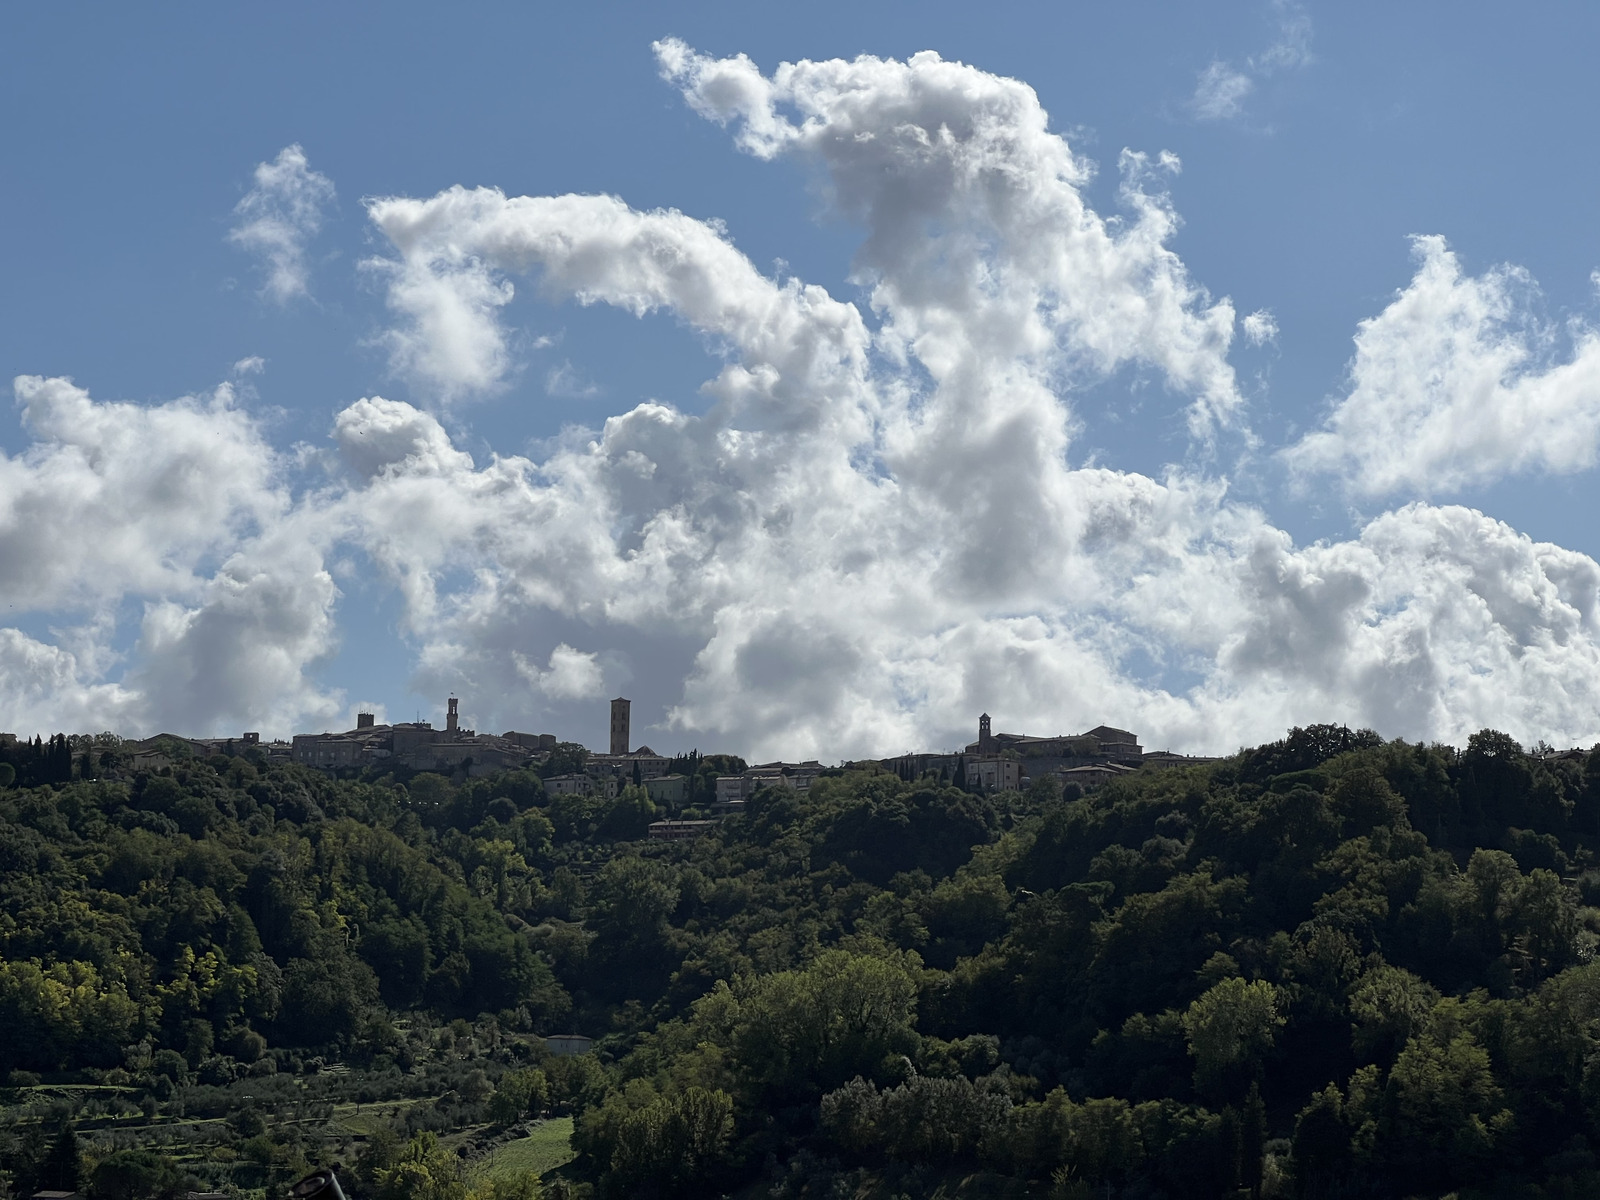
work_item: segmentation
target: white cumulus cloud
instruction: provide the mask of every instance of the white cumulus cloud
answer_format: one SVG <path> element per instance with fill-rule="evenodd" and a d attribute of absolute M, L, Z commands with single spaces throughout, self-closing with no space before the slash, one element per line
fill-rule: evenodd
<path fill-rule="evenodd" d="M 306 258 L 307 243 L 321 228 L 326 207 L 334 200 L 335 190 L 329 178 L 311 169 L 302 147 L 296 144 L 284 148 L 273 161 L 259 164 L 254 173 L 254 186 L 235 207 L 236 223 L 229 233 L 229 240 L 260 257 L 266 273 L 264 294 L 281 304 L 308 293 L 309 270 Z"/>
<path fill-rule="evenodd" d="M 542 669 L 519 654 L 512 655 L 519 671 L 539 692 L 553 700 L 577 700 L 598 698 L 604 693 L 604 677 L 597 653 L 579 651 L 563 642 L 557 645 L 550 654 L 547 668 Z"/>
<path fill-rule="evenodd" d="M 207 731 L 229 721 L 269 719 L 286 723 L 330 704 L 305 672 L 334 645 L 331 612 L 335 592 L 320 560 L 321 518 L 306 525 L 281 477 L 282 464 L 225 383 L 210 394 L 149 406 L 95 400 L 67 379 L 21 376 L 13 385 L 25 427 L 35 440 L 24 454 L 0 458 L 0 585 L 15 618 L 30 612 L 84 615 L 77 645 L 50 646 L 13 628 L 0 631 L 0 722 L 10 729 L 105 728 L 147 733 L 171 723 Z M 114 647 L 118 609 L 131 601 L 144 609 L 130 663 Z M 121 663 L 122 679 L 106 678 Z"/>
<path fill-rule="evenodd" d="M 1254 347 L 1275 342 L 1279 333 L 1279 329 L 1274 315 L 1269 310 L 1258 310 L 1247 315 L 1240 323 L 1247 342 Z"/>
<path fill-rule="evenodd" d="M 1535 285 L 1524 270 L 1502 266 L 1475 277 L 1467 275 L 1441 237 L 1416 238 L 1417 274 L 1382 313 L 1360 324 L 1348 392 L 1334 407 L 1324 426 L 1284 452 L 1287 462 L 1303 476 L 1325 473 L 1340 476 L 1353 493 L 1374 498 L 1399 493 L 1430 496 L 1528 471 L 1563 473 L 1592 468 L 1600 451 L 1600 334 L 1585 325 L 1571 326 L 1571 353 L 1556 355 L 1557 332 L 1540 320 L 1532 307 Z"/>
<path fill-rule="evenodd" d="M 248 416 L 236 406 L 231 387 L 154 406 L 96 401 L 68 379 L 20 376 L 13 385 L 23 424 L 35 440 L 24 454 L 0 458 L 0 586 L 10 602 L 34 611 L 97 604 L 128 593 L 195 594 L 203 585 L 202 562 L 229 549 L 280 513 L 287 500 L 276 484 L 274 455 Z"/>
<path fill-rule="evenodd" d="M 744 56 L 714 60 L 670 39 L 656 45 L 662 71 L 699 113 L 734 128 L 737 145 L 761 158 L 789 154 L 823 168 L 836 208 L 867 227 L 856 269 L 888 323 L 882 338 L 886 350 L 918 356 L 942 383 L 948 367 L 1026 361 L 1105 373 L 1130 362 L 1155 366 L 1173 387 L 1193 396 L 1190 425 L 1199 434 L 1236 418 L 1241 402 L 1227 357 L 1235 314 L 1229 301 L 1212 301 L 1166 244 L 1178 225 L 1159 178 L 1178 167 L 1176 157 L 1123 153 L 1121 199 L 1132 219 L 1112 225 L 1086 205 L 1081 190 L 1091 171 L 1048 126 L 1048 117 L 1031 87 L 923 52 L 904 62 L 871 58 L 781 64 L 768 79 Z M 987 374 L 981 388 L 1010 386 L 1003 368 Z"/>

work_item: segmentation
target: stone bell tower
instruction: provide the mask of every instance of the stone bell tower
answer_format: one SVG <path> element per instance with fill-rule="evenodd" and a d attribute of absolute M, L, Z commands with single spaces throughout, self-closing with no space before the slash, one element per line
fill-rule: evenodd
<path fill-rule="evenodd" d="M 630 743 L 630 700 L 623 698 L 616 698 L 611 703 L 610 742 L 609 754 L 614 755 L 625 755 L 629 753 Z"/>
<path fill-rule="evenodd" d="M 979 726 L 978 749 L 980 753 L 990 753 L 994 749 L 990 714 L 984 713 L 980 717 Z"/>

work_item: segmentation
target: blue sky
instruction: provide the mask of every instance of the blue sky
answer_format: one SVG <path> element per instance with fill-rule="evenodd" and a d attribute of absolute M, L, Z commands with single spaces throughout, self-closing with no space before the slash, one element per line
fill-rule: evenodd
<path fill-rule="evenodd" d="M 1594 10 L 1581 6 L 1339 5 L 1254 4 L 661 6 L 325 6 L 11 9 L 5 15 L 0 361 L 8 376 L 71 377 L 108 433 L 91 447 L 59 432 L 79 400 L 20 401 L 0 424 L 10 475 L 0 550 L 13 633 L 0 655 L 15 730 L 261 727 L 271 735 L 340 725 L 363 702 L 396 718 L 439 713 L 447 688 L 485 728 L 540 728 L 599 744 L 606 696 L 625 689 L 651 745 L 829 757 L 953 743 L 979 709 L 1038 733 L 1122 722 L 1158 743 L 1223 750 L 1305 719 L 1378 723 L 1387 734 L 1455 739 L 1485 723 L 1553 741 L 1600 737 L 1593 671 L 1594 417 L 1579 343 L 1595 316 Z M 905 410 L 863 401 L 876 427 L 844 456 L 898 489 L 871 515 L 829 482 L 752 483 L 747 462 L 710 489 L 628 500 L 617 482 L 552 483 L 552 463 L 642 401 L 722 423 L 702 383 L 748 353 L 665 297 L 647 317 L 546 286 L 520 262 L 481 260 L 517 297 L 491 314 L 505 351 L 483 386 L 445 382 L 395 353 L 408 319 L 392 290 L 398 250 L 367 209 L 374 197 L 428 199 L 457 184 L 516 196 L 613 195 L 638 212 L 668 207 L 719 226 L 758 273 L 818 285 L 859 312 L 880 356 L 897 318 L 870 293 L 902 260 L 862 268 L 863 214 L 841 210 L 827 149 L 740 150 L 738 113 L 664 78 L 654 43 L 672 36 L 713 62 L 742 54 L 767 78 L 784 62 L 937 54 L 1031 89 L 1087 175 L 1073 189 L 1094 214 L 1135 223 L 1120 194 L 1119 153 L 1175 154 L 1182 170 L 1150 169 L 1177 225 L 1166 242 L 1201 311 L 1226 296 L 1238 321 L 1217 360 L 1234 372 L 1238 409 L 1208 431 L 1192 421 L 1197 376 L 1174 373 L 1155 332 L 1091 370 L 1068 334 L 1037 374 L 1056 398 L 1024 416 L 1065 432 L 1048 474 L 924 521 L 913 484 L 933 454 L 954 479 L 1009 470 L 1007 434 L 981 428 L 1009 402 L 969 395 L 945 416 L 977 424 L 964 454 L 930 431 L 941 388 L 920 368 L 873 367 L 874 395 L 922 389 Z M 447 439 L 462 489 L 407 509 L 407 546 L 379 519 L 403 511 L 395 492 L 355 478 L 338 421 Z M 257 168 L 293 145 L 324 189 L 295 240 L 297 288 L 273 294 L 258 246 L 238 238 Z M 579 570 L 533 510 L 603 507 L 611 559 L 625 561 L 663 511 L 697 529 L 700 549 L 673 567 Z M 1131 549 L 1104 554 L 1063 512 L 1097 510 L 1091 487 L 1156 490 L 1129 512 L 1182 506 L 1182 553 L 1130 516 Z M 1538 453 L 1444 435 L 1494 405 L 1550 408 Z M 233 439 L 222 476 L 140 446 L 161 428 L 118 403 L 186 423 L 184 436 Z M 482 477 L 499 455 L 547 490 L 475 527 L 454 506 L 497 491 Z M 37 513 L 74 468 L 98 489 L 61 531 Z M 60 550 L 69 538 L 137 547 L 171 569 L 155 572 Z M 1368 343 L 1383 368 L 1353 374 L 1354 336 L 1410 287 L 1415 299 Z M 1345 581 L 1272 596 L 1256 576 L 1264 538 L 1288 545 L 1270 577 Z M 1437 453 L 1394 462 L 1390 419 L 1444 437 Z M 1415 234 L 1444 238 L 1455 265 L 1421 291 Z M 1010 567 L 961 557 L 961 537 L 1034 561 L 1025 578 Z M 1513 342 L 1500 400 L 1472 387 Z M 1356 393 L 1334 442 L 1302 443 Z M 1242 319 L 1268 313 L 1277 334 L 1252 346 Z M 718 514 L 741 503 L 760 519 L 731 532 Z M 1493 310 L 1473 339 L 1457 336 L 1477 305 Z M 858 514 L 860 528 L 828 525 L 831 503 Z M 237 496 L 213 510 L 201 502 L 248 475 Z M 197 401 L 228 383 L 227 417 Z M 387 462 L 388 487 L 428 455 Z M 1089 286 L 1069 270 L 1039 294 Z M 1512 614 L 1495 595 L 1545 596 Z M 397 408 L 344 413 L 378 395 Z M 1543 542 L 1575 553 L 1554 569 Z M 1208 611 L 1174 618 L 1199 593 Z M 1012 544 L 1009 530 L 1057 531 Z M 946 207 L 943 230 L 973 213 Z"/>

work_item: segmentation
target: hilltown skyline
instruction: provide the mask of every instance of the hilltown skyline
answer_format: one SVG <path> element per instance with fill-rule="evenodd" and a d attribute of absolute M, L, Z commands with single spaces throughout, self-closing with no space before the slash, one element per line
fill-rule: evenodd
<path fill-rule="evenodd" d="M 201 747 L 244 753 L 253 749 L 312 766 L 345 767 L 371 762 L 370 754 L 322 750 L 319 755 L 301 751 L 302 746 L 353 747 L 359 744 L 392 743 L 397 735 L 416 746 L 450 745 L 455 760 L 470 755 L 479 744 L 491 750 L 495 770 L 517 766 L 515 752 L 548 752 L 561 743 L 582 745 L 593 757 L 618 759 L 640 755 L 660 757 L 663 763 L 674 755 L 659 756 L 646 744 L 634 745 L 630 699 L 621 696 L 609 701 L 609 722 L 604 750 L 552 732 L 507 731 L 496 736 L 464 725 L 457 696 L 446 700 L 444 723 L 436 728 L 432 721 L 395 722 L 379 721 L 375 712 L 357 712 L 355 723 L 346 730 L 296 734 L 288 739 L 263 738 L 260 730 L 216 737 L 197 737 L 171 729 L 143 738 L 122 738 L 112 730 L 96 735 L 72 734 L 74 740 L 113 736 L 129 744 L 156 743 L 169 737 Z M 946 750 L 913 750 L 883 755 L 881 760 L 943 758 L 965 755 L 999 758 L 1007 751 L 1019 751 L 1025 757 L 1061 760 L 1100 756 L 1136 763 L 1151 756 L 1131 732 L 1102 725 L 1083 734 L 1027 735 L 992 731 L 992 717 L 983 712 L 976 723 L 977 740 Z M 413 754 L 406 746 L 395 745 L 383 752 L 403 757 Z M 1184 758 L 1163 750 L 1152 752 L 1158 757 Z M 0 738 L 15 742 L 15 733 L 0 733 Z M 720 748 L 709 753 L 737 753 L 733 748 Z M 404 763 L 419 770 L 419 763 Z"/>
<path fill-rule="evenodd" d="M 491 6 L 502 33 L 397 94 L 392 65 L 461 35 L 404 10 L 380 31 L 345 13 L 308 41 L 288 13 L 114 19 L 86 30 L 46 12 L 18 16 L 17 118 L 0 359 L 17 404 L 0 429 L 0 728 L 291 732 L 348 725 L 358 710 L 400 720 L 449 690 L 470 697 L 477 727 L 587 728 L 618 691 L 649 698 L 635 715 L 660 750 L 733 743 L 759 758 L 954 744 L 977 711 L 1074 730 L 1105 721 L 1199 751 L 1326 719 L 1454 744 L 1483 727 L 1567 743 L 1600 739 L 1600 535 L 1586 517 L 1600 499 L 1600 342 L 1590 274 L 1600 262 L 1583 141 L 1589 72 L 1549 70 L 1549 49 L 1586 45 L 1551 9 L 1522 27 L 1554 29 L 1538 53 L 1470 40 L 1467 21 L 1285 4 L 1141 17 L 1131 10 L 1033 12 L 1050 33 L 1021 39 L 932 4 L 909 20 L 821 5 L 797 28 L 758 13 L 547 17 Z M 270 46 L 283 70 L 237 64 L 204 105 L 186 81 L 242 44 Z M 1541 180 L 1536 222 L 1511 177 L 1478 153 L 1486 136 Z M 455 72 L 486 53 L 500 62 L 498 106 Z M 89 111 L 157 130 L 183 112 L 205 135 L 148 141 Z M 120 83 L 131 38 L 158 67 Z M 305 77 L 334 89 L 314 102 L 285 81 Z"/>

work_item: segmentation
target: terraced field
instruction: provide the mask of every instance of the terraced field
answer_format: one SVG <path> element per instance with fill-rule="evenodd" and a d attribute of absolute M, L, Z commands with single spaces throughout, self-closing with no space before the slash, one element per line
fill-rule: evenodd
<path fill-rule="evenodd" d="M 573 1122 L 572 1117 L 559 1117 L 542 1122 L 529 1136 L 500 1146 L 480 1166 L 477 1173 L 482 1178 L 507 1178 L 531 1172 L 541 1176 L 564 1165 L 575 1157 L 570 1145 Z"/>

